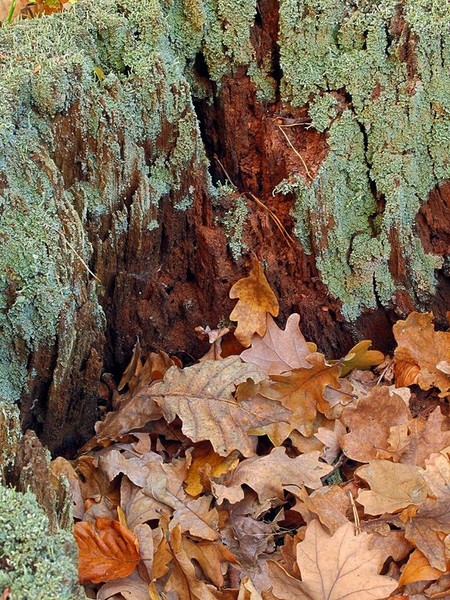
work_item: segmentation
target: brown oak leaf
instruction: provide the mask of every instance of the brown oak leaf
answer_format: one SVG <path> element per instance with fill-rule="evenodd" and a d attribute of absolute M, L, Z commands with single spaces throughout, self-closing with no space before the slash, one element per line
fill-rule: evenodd
<path fill-rule="evenodd" d="M 265 373 L 255 365 L 242 362 L 239 357 L 233 356 L 220 361 L 206 361 L 183 370 L 173 368 L 168 371 L 163 382 L 154 384 L 151 389 L 152 399 L 160 406 L 167 421 L 172 422 L 177 416 L 182 420 L 182 432 L 194 442 L 209 440 L 217 453 L 222 456 L 228 456 L 234 450 L 239 450 L 245 457 L 254 454 L 254 441 L 248 432 L 256 428 L 285 419 L 290 413 L 277 401 L 261 397 L 238 401 L 232 395 L 236 386 L 250 378 L 257 382 L 265 377 Z"/>
<path fill-rule="evenodd" d="M 267 328 L 264 336 L 256 335 L 252 338 L 251 348 L 243 351 L 240 356 L 246 362 L 250 362 L 259 366 L 263 369 L 270 375 L 276 375 L 300 367 L 309 368 L 310 364 L 306 361 L 306 357 L 312 353 L 299 328 L 300 316 L 295 313 L 290 315 L 286 323 L 286 327 L 284 331 L 277 326 L 270 314 L 266 315 L 267 323 Z"/>
<path fill-rule="evenodd" d="M 356 407 L 348 407 L 343 412 L 341 420 L 351 431 L 340 439 L 342 449 L 349 458 L 361 462 L 367 462 L 378 457 L 378 452 L 387 449 L 391 426 L 405 424 L 411 416 L 405 403 L 401 397 L 394 393 L 386 386 L 374 387 L 366 396 L 360 399 Z"/>
<path fill-rule="evenodd" d="M 253 336 L 256 332 L 261 336 L 265 335 L 266 327 L 266 314 L 267 312 L 277 317 L 279 309 L 278 301 L 265 276 L 261 265 L 258 261 L 254 261 L 253 266 L 248 277 L 241 279 L 234 284 L 231 289 L 229 295 L 231 299 L 240 298 L 230 315 L 230 319 L 238 323 L 235 332 L 235 336 L 243 346 L 248 347 L 250 344 Z"/>
<path fill-rule="evenodd" d="M 225 484 L 212 484 L 213 492 L 220 502 L 227 498 L 232 504 L 244 499 L 244 492 L 241 486 L 245 484 L 257 492 L 260 503 L 276 498 L 283 499 L 283 489 L 288 485 L 305 486 L 311 489 L 319 488 L 322 484 L 321 479 L 332 471 L 331 466 L 319 461 L 320 452 L 316 451 L 293 458 L 287 456 L 283 447 L 275 447 L 268 456 L 250 458 L 244 461 L 229 475 L 225 477 Z"/>
<path fill-rule="evenodd" d="M 393 328 L 393 332 L 398 345 L 394 354 L 396 365 L 400 365 L 403 370 L 402 362 L 419 367 L 420 371 L 415 373 L 408 384 L 403 375 L 403 385 L 409 385 L 416 382 L 422 389 L 427 390 L 435 386 L 445 395 L 450 389 L 450 375 L 436 365 L 450 363 L 450 332 L 436 332 L 433 325 L 433 314 L 412 312 L 405 321 L 398 321 Z"/>

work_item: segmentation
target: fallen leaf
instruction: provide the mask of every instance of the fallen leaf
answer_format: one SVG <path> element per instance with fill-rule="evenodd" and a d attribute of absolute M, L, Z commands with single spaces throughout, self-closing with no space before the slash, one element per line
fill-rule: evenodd
<path fill-rule="evenodd" d="M 80 583 L 99 583 L 122 577 L 126 577 L 132 573 L 140 559 L 137 538 L 131 531 L 117 521 L 105 518 L 97 518 L 95 523 L 83 521 L 75 524 L 74 534 L 79 550 L 78 572 Z"/>
<path fill-rule="evenodd" d="M 243 346 L 248 347 L 250 344 L 253 336 L 256 332 L 261 336 L 265 335 L 266 327 L 266 314 L 267 312 L 276 317 L 279 311 L 278 300 L 269 285 L 259 262 L 255 261 L 248 277 L 241 279 L 232 286 L 229 295 L 231 299 L 240 298 L 229 317 L 233 321 L 237 321 L 238 325 L 235 331 L 235 336 Z"/>
<path fill-rule="evenodd" d="M 195 447 L 192 452 L 191 457 L 192 461 L 188 469 L 187 475 L 185 479 L 186 487 L 186 492 L 192 496 L 196 496 L 200 494 L 204 491 L 210 491 L 211 485 L 210 478 L 217 478 L 229 471 L 235 469 L 239 462 L 238 452 L 234 452 L 225 458 L 213 451 L 209 443 L 204 443 Z"/>
<path fill-rule="evenodd" d="M 296 596 L 312 600 L 369 600 L 385 598 L 398 586 L 397 581 L 387 576 L 377 575 L 381 567 L 378 551 L 369 548 L 371 536 L 365 532 L 355 536 L 354 526 L 350 523 L 343 524 L 332 537 L 328 535 L 316 519 L 307 526 L 304 541 L 297 545 L 297 560 L 302 578 L 300 586 L 303 596 Z"/>
<path fill-rule="evenodd" d="M 379 451 L 387 449 L 390 429 L 394 425 L 400 425 L 407 422 L 411 416 L 403 399 L 396 394 L 391 392 L 387 386 L 380 386 L 372 389 L 367 395 L 360 399 L 356 407 L 348 407 L 342 412 L 341 420 L 351 431 L 340 439 L 342 449 L 349 458 L 361 462 L 368 462 L 377 457 Z"/>
<path fill-rule="evenodd" d="M 306 361 L 306 357 L 312 354 L 299 328 L 300 316 L 295 313 L 290 315 L 286 323 L 286 327 L 284 331 L 277 326 L 270 314 L 266 314 L 267 324 L 266 333 L 262 336 L 256 335 L 252 338 L 251 347 L 241 353 L 241 359 L 246 362 L 250 362 L 259 366 L 270 375 L 276 375 L 300 367 L 309 368 L 311 364 Z"/>
<path fill-rule="evenodd" d="M 410 556 L 408 561 L 404 567 L 398 583 L 399 587 L 411 583 L 419 581 L 433 581 L 439 578 L 444 573 L 432 567 L 423 553 L 416 549 Z"/>
<path fill-rule="evenodd" d="M 97 600 L 106 600 L 110 598 L 117 598 L 116 594 L 120 594 L 125 600 L 149 600 L 149 583 L 142 579 L 137 572 L 134 572 L 126 578 L 121 578 L 115 579 L 104 584 L 97 593 Z"/>
<path fill-rule="evenodd" d="M 137 379 L 137 378 L 142 367 L 141 358 L 142 353 L 139 338 L 138 338 L 132 352 L 132 357 L 123 374 L 117 388 L 119 392 L 124 389 L 126 385 L 130 383 L 133 379 Z M 130 385 L 130 389 L 134 386 Z"/>
<path fill-rule="evenodd" d="M 428 490 L 427 486 L 423 478 L 419 467 L 397 463 L 393 463 L 387 460 L 373 460 L 358 469 L 354 472 L 370 485 L 371 490 L 361 490 L 358 495 L 357 501 L 364 506 L 365 513 L 371 515 L 379 515 L 386 512 L 393 513 L 412 504 L 419 505 L 426 499 Z"/>
<path fill-rule="evenodd" d="M 182 545 L 182 537 L 179 527 L 175 527 L 171 532 L 169 545 L 173 558 L 173 567 L 171 570 L 169 578 L 165 586 L 165 591 L 174 593 L 177 600 L 216 600 L 210 589 L 204 582 L 200 581 L 196 578 L 194 567 Z"/>
<path fill-rule="evenodd" d="M 448 497 L 442 500 L 435 500 L 429 499 L 420 506 L 414 516 L 406 520 L 405 527 L 405 536 L 410 541 L 426 556 L 431 566 L 444 572 L 447 566 L 446 549 L 444 539 L 450 532 L 450 514 L 448 501 Z"/>
<path fill-rule="evenodd" d="M 308 361 L 311 367 L 306 369 L 302 368 L 292 370 L 289 374 L 271 376 L 272 384 L 268 385 L 265 381 L 261 383 L 259 393 L 274 400 L 278 400 L 286 408 L 292 412 L 285 423 L 281 418 L 278 423 L 268 426 L 264 430 L 276 446 L 281 445 L 291 432 L 295 429 L 307 437 L 313 436 L 314 431 L 313 424 L 318 410 L 325 413 L 329 407 L 323 395 L 326 387 L 331 386 L 339 389 L 338 377 L 341 368 L 337 365 L 331 367 L 326 364 L 322 355 L 316 353 L 309 356 Z"/>
<path fill-rule="evenodd" d="M 253 429 L 286 418 L 288 413 L 279 402 L 264 398 L 258 398 L 238 401 L 231 395 L 238 384 L 250 378 L 257 382 L 264 378 L 265 374 L 257 366 L 242 362 L 239 357 L 232 356 L 221 361 L 206 361 L 183 370 L 174 367 L 168 371 L 163 382 L 154 384 L 151 389 L 153 400 L 160 406 L 167 421 L 172 422 L 177 416 L 182 420 L 182 432 L 194 442 L 209 440 L 217 453 L 222 456 L 227 456 L 238 449 L 245 457 L 254 454 L 254 442 L 248 432 Z"/>
<path fill-rule="evenodd" d="M 283 499 L 283 490 L 286 486 L 293 485 L 300 487 L 304 485 L 312 490 L 318 488 L 322 485 L 321 478 L 327 475 L 332 470 L 331 466 L 319 461 L 320 452 L 316 451 L 293 458 L 287 456 L 283 447 L 275 447 L 268 456 L 253 457 L 242 462 L 230 475 L 226 476 L 225 484 L 212 484 L 213 492 L 220 503 L 227 498 L 232 504 L 244 498 L 244 492 L 241 486 L 245 484 L 257 492 L 260 503 L 276 498 Z"/>
<path fill-rule="evenodd" d="M 182 537 L 182 547 L 191 561 L 195 560 L 201 568 L 206 577 L 219 588 L 223 587 L 224 583 L 224 567 L 229 564 L 239 564 L 238 560 L 226 546 L 217 542 L 206 541 L 202 541 L 195 543 L 187 537 Z"/>
<path fill-rule="evenodd" d="M 408 443 L 401 455 L 400 461 L 406 464 L 412 464 L 424 466 L 427 458 L 432 454 L 440 451 L 450 445 L 450 439 L 449 420 L 442 413 L 440 406 L 437 406 L 429 416 L 426 422 L 423 418 L 418 417 L 408 422 L 409 434 L 407 438 Z"/>
<path fill-rule="evenodd" d="M 363 340 L 354 346 L 347 354 L 347 355 L 338 361 L 330 361 L 333 363 L 340 363 L 342 368 L 341 375 L 343 378 L 353 370 L 357 369 L 361 370 L 370 369 L 371 367 L 380 365 L 384 360 L 384 356 L 381 352 L 369 349 L 372 343 L 371 340 Z"/>
<path fill-rule="evenodd" d="M 436 332 L 433 325 L 433 314 L 412 312 L 405 321 L 398 321 L 393 328 L 393 332 L 398 345 L 395 351 L 394 356 L 396 362 L 402 362 L 418 366 L 421 370 L 414 378 L 413 382 L 418 384 L 422 389 L 427 390 L 435 386 L 444 394 L 450 390 L 450 376 L 436 366 L 439 364 L 450 361 L 450 332 Z"/>

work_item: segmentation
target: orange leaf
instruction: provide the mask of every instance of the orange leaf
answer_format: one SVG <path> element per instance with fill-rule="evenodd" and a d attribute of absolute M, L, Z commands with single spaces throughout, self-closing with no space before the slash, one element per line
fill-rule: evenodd
<path fill-rule="evenodd" d="M 139 562 L 138 542 L 136 536 L 127 528 L 117 521 L 103 517 L 98 517 L 95 522 L 80 522 L 75 524 L 74 534 L 79 550 L 78 576 L 81 584 L 105 582 L 117 578 L 125 577 L 131 574 Z"/>
<path fill-rule="evenodd" d="M 443 573 L 443 572 L 432 567 L 424 554 L 417 549 L 411 554 L 407 563 L 404 568 L 398 583 L 400 586 L 419 581 L 432 581 L 438 579 Z"/>
<path fill-rule="evenodd" d="M 398 370 L 398 364 L 405 363 L 419 367 L 420 371 L 412 369 L 405 381 L 407 370 L 405 365 L 401 365 L 400 370 L 402 374 L 402 385 L 411 384 L 406 381 L 411 379 L 411 383 L 417 383 L 422 389 L 427 390 L 433 387 L 438 387 L 444 396 L 450 389 L 450 377 L 447 366 L 450 361 L 450 332 L 436 332 L 433 325 L 433 314 L 412 312 L 405 321 L 399 321 L 394 325 L 393 330 L 398 346 L 395 352 L 396 374 Z"/>
<path fill-rule="evenodd" d="M 232 287 L 229 295 L 231 299 L 239 298 L 238 302 L 230 315 L 230 319 L 238 323 L 237 327 L 235 331 L 235 336 L 243 346 L 248 347 L 250 344 L 253 336 L 256 332 L 262 337 L 266 331 L 266 314 L 267 312 L 276 317 L 279 311 L 278 301 L 274 293 L 270 287 L 259 262 L 254 261 L 250 274 L 247 278 L 243 278 L 236 282 Z"/>

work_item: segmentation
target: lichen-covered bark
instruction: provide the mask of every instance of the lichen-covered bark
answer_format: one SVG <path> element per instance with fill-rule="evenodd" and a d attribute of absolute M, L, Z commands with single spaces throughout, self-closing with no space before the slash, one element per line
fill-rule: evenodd
<path fill-rule="evenodd" d="M 391 309 L 434 308 L 442 319 L 448 297 L 448 240 L 449 206 L 447 196 L 450 93 L 448 35 L 450 19 L 421 0 L 369 2 L 362 6 L 330 0 L 97 0 L 87 0 L 59 15 L 0 28 L 0 242 L 0 398 L 21 401 L 23 427 L 32 426 L 52 451 L 78 444 L 89 435 L 95 418 L 100 374 L 104 368 L 121 370 L 138 334 L 145 349 L 200 352 L 191 330 L 197 324 L 212 325 L 229 314 L 228 288 L 241 274 L 250 251 L 266 263 L 269 279 L 281 297 L 284 315 L 295 309 L 303 315 L 303 331 L 329 353 L 344 347 L 360 334 L 386 346 Z M 447 224 L 436 237 L 432 214 L 438 210 Z M 285 240 L 267 209 L 278 217 L 295 242 Z"/>

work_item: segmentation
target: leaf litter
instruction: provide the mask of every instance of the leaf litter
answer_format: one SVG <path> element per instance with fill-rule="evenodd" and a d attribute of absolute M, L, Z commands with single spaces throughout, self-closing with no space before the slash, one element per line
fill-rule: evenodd
<path fill-rule="evenodd" d="M 392 358 L 370 349 L 371 342 L 363 339 L 340 360 L 328 360 L 300 331 L 300 314 L 291 314 L 284 329 L 277 326 L 278 301 L 259 263 L 255 261 L 249 275 L 234 284 L 229 297 L 239 299 L 230 316 L 237 326 L 218 329 L 196 327 L 197 334 L 210 342 L 210 351 L 194 365 L 183 368 L 179 360 L 160 351 L 144 358 L 139 341 L 111 400 L 111 410 L 96 426 L 96 433 L 73 462 L 59 457 L 52 466 L 55 475 L 66 474 L 72 490 L 75 509 L 75 537 L 79 547 L 79 577 L 89 598 L 124 600 L 293 600 L 361 600 L 450 598 L 450 422 L 447 403 L 450 387 L 450 332 L 435 331 L 432 313 L 413 313 L 393 327 L 397 347 Z M 430 409 L 418 412 L 416 399 L 427 393 Z"/>

